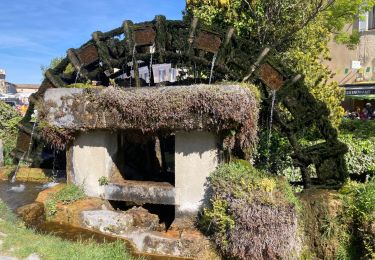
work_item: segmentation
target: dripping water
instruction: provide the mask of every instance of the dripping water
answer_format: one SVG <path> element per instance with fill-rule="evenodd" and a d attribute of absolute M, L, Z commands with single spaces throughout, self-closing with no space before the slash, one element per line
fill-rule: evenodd
<path fill-rule="evenodd" d="M 269 128 L 267 144 L 268 150 L 270 150 L 271 141 L 272 133 L 273 116 L 275 103 L 276 97 L 276 90 L 272 90 L 272 97 L 271 108 L 270 115 Z"/>
<path fill-rule="evenodd" d="M 132 71 L 134 67 L 134 62 L 138 62 L 133 60 L 135 59 L 134 58 L 136 50 L 136 44 L 134 44 L 132 52 L 132 57 L 131 61 L 132 59 L 130 70 L 130 87 L 132 87 L 132 78 L 131 71 Z M 134 71 L 133 70 L 133 75 L 134 75 Z"/>
<path fill-rule="evenodd" d="M 14 173 L 12 177 L 10 182 L 13 183 L 15 183 L 16 179 L 16 176 L 21 164 L 24 160 L 26 153 L 25 151 L 21 157 L 18 163 Z"/>
<path fill-rule="evenodd" d="M 151 86 L 151 77 L 152 73 L 153 59 L 153 55 L 155 52 L 155 43 L 150 47 L 150 51 L 151 57 L 150 55 L 149 70 L 149 86 Z"/>
<path fill-rule="evenodd" d="M 209 80 L 209 84 L 211 84 L 212 80 L 213 73 L 215 64 L 217 57 L 217 53 L 215 53 L 212 60 L 210 74 Z"/>
<path fill-rule="evenodd" d="M 56 163 L 58 151 L 57 152 L 55 148 L 53 151 L 53 156 L 54 156 L 53 160 L 52 171 L 52 181 L 55 182 L 57 178 L 56 167 Z"/>
<path fill-rule="evenodd" d="M 34 121 L 30 137 L 30 142 L 29 140 L 28 148 L 27 152 L 23 154 L 18 163 L 14 173 L 11 179 L 11 183 L 14 183 L 16 180 L 17 173 L 19 170 L 21 163 L 26 159 L 24 158 L 29 158 L 33 141 L 33 137 L 34 135 L 35 129 L 37 122 L 37 113 L 36 111 L 34 112 L 35 116 L 35 121 Z"/>
<path fill-rule="evenodd" d="M 78 72 L 77 72 L 74 84 L 76 84 L 80 76 L 81 67 L 79 67 Z"/>

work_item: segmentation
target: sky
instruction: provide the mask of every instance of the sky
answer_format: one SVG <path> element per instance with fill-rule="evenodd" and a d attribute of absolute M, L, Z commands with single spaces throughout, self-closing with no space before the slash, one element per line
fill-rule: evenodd
<path fill-rule="evenodd" d="M 164 15 L 169 19 L 176 20 L 182 18 L 182 11 L 185 6 L 185 0 L 1 0 L 0 15 L 0 69 L 6 69 L 6 81 L 14 83 L 29 83 L 40 84 L 42 79 L 41 65 L 48 65 L 53 58 L 65 56 L 68 48 L 77 48 L 87 41 L 91 39 L 91 34 L 95 31 L 101 31 L 105 32 L 121 26 L 124 20 L 130 20 L 137 22 L 152 20 L 155 16 L 160 14 Z"/>

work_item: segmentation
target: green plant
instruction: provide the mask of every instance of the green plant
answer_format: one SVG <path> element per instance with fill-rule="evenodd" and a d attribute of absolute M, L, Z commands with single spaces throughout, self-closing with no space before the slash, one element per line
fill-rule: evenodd
<path fill-rule="evenodd" d="M 30 254 L 35 253 L 39 255 L 41 259 L 50 260 L 56 260 L 54 259 L 65 260 L 78 259 L 82 260 L 103 259 L 124 260 L 139 259 L 131 256 L 124 243 L 120 240 L 116 242 L 97 244 L 94 240 L 84 241 L 80 240 L 75 242 L 67 240 L 65 240 L 53 235 L 42 234 L 31 229 L 26 228 L 24 224 L 19 220 L 1 200 L 0 202 L 0 229 L 3 235 L 2 238 L 2 246 L 1 251 L 2 255 L 9 255 L 17 257 L 19 259 L 26 259 Z"/>
<path fill-rule="evenodd" d="M 375 175 L 375 121 L 349 120 L 344 120 L 340 127 L 340 132 L 339 139 L 347 144 L 349 150 L 345 157 L 348 170 L 349 173 L 352 177 L 370 175 Z"/>
<path fill-rule="evenodd" d="M 67 184 L 60 190 L 56 193 L 54 194 L 50 194 L 46 202 L 46 206 L 47 216 L 50 217 L 54 216 L 57 212 L 57 204 L 60 203 L 65 204 L 69 204 L 81 199 L 85 197 L 87 195 L 85 195 L 83 187 L 77 186 L 73 184 Z"/>
<path fill-rule="evenodd" d="M 4 148 L 4 165 L 13 165 L 13 159 L 11 153 L 16 145 L 17 136 L 18 130 L 17 125 L 21 118 L 17 111 L 12 107 L 1 101 L 0 102 L 0 138 L 3 142 Z"/>
<path fill-rule="evenodd" d="M 284 178 L 276 177 L 255 169 L 248 162 L 241 160 L 231 163 L 222 165 L 210 176 L 209 181 L 212 190 L 209 194 L 210 204 L 204 208 L 200 220 L 200 224 L 203 230 L 207 232 L 220 250 L 224 257 L 246 259 L 275 256 L 282 258 L 286 258 L 294 253 L 298 231 L 297 212 L 300 206 L 298 200 L 294 195 L 290 186 Z M 262 255 L 262 245 L 272 245 L 266 251 L 271 255 Z M 246 248 L 253 248 L 247 251 Z M 282 236 L 283 240 L 278 239 Z"/>
<path fill-rule="evenodd" d="M 98 180 L 100 186 L 108 185 L 109 183 L 109 181 L 107 177 L 105 176 L 101 176 Z"/>
<path fill-rule="evenodd" d="M 375 180 L 374 178 L 365 183 L 360 183 L 353 181 L 349 181 L 340 189 L 340 193 L 344 195 L 343 197 L 345 209 L 344 216 L 351 221 L 351 224 L 354 230 L 354 234 L 356 237 L 356 242 L 361 245 L 365 255 L 371 259 L 375 254 L 375 232 L 372 227 L 375 225 Z"/>

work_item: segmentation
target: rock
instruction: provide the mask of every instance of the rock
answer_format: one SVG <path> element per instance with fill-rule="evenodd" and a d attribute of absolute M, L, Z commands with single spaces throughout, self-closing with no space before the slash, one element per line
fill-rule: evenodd
<path fill-rule="evenodd" d="M 127 234 L 127 238 L 131 240 L 139 251 L 154 254 L 159 254 L 182 257 L 193 257 L 197 259 L 220 259 L 211 246 L 210 242 L 198 231 L 188 231 L 180 233 L 181 232 L 156 232 L 143 232 Z"/>
<path fill-rule="evenodd" d="M 38 254 L 34 253 L 32 254 L 31 254 L 26 258 L 24 259 L 27 260 L 40 260 L 41 259 Z"/>
<path fill-rule="evenodd" d="M 83 211 L 81 214 L 83 223 L 88 227 L 98 230 L 102 232 L 107 232 L 116 234 L 120 234 L 124 232 L 129 230 L 134 224 L 134 220 L 132 216 L 126 214 L 108 210 L 93 210 L 91 211 Z"/>
<path fill-rule="evenodd" d="M 84 225 L 80 222 L 82 221 L 81 212 L 85 211 L 98 210 L 102 208 L 107 202 L 101 200 L 103 199 L 86 197 L 86 198 L 67 204 L 59 203 L 56 205 L 57 211 L 55 215 L 51 218 L 51 222 L 52 221 L 73 226 L 74 227 L 81 227 Z M 45 208 L 49 197 L 61 190 L 65 185 L 63 184 L 59 184 L 51 188 L 45 190 L 39 193 L 36 202 L 44 203 Z"/>
<path fill-rule="evenodd" d="M 44 205 L 39 202 L 35 202 L 21 207 L 16 210 L 16 212 L 22 219 L 25 223 L 29 225 L 33 225 L 37 224 L 41 222 L 45 219 L 44 214 Z"/>
<path fill-rule="evenodd" d="M 158 215 L 154 214 L 152 214 L 145 209 L 141 207 L 134 207 L 129 210 L 128 209 L 125 213 L 130 216 L 134 219 L 134 226 L 135 226 L 142 229 L 148 230 L 152 230 L 156 231 L 156 230 L 160 231 L 163 229 L 159 223 L 159 219 Z"/>

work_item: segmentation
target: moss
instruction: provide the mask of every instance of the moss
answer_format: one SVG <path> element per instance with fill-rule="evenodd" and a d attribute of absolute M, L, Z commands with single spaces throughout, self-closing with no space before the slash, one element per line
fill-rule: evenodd
<path fill-rule="evenodd" d="M 67 184 L 69 185 L 66 185 L 60 190 L 57 193 L 49 195 L 46 201 L 46 209 L 47 217 L 53 217 L 57 212 L 57 203 L 68 204 L 72 203 L 85 197 L 85 194 L 83 188 L 72 184 Z"/>
<path fill-rule="evenodd" d="M 347 181 L 339 191 L 340 192 L 321 189 L 313 189 L 304 191 L 301 196 L 301 200 L 303 204 L 303 209 L 302 214 L 305 225 L 304 229 L 306 242 L 310 252 L 319 258 L 330 259 L 371 259 L 374 255 L 375 243 L 375 233 L 373 228 L 375 221 L 375 189 L 374 180 L 367 183 L 360 183 L 353 181 Z"/>
<path fill-rule="evenodd" d="M 201 219 L 201 226 L 211 237 L 224 257 L 244 259 L 279 258 L 288 258 L 299 253 L 300 247 L 298 235 L 297 209 L 299 204 L 285 180 L 273 177 L 252 167 L 245 161 L 240 161 L 220 166 L 211 176 L 209 180 L 212 190 L 210 194 L 210 204 L 204 209 Z"/>
<path fill-rule="evenodd" d="M 258 104 L 252 92 L 238 86 L 196 85 L 195 86 L 130 89 L 126 90 L 110 87 L 103 90 L 87 89 L 81 94 L 74 96 L 71 104 L 67 104 L 65 108 L 74 116 L 74 124 L 68 126 L 64 129 L 56 129 L 48 126 L 44 129 L 46 137 L 55 138 L 57 144 L 59 136 L 67 139 L 60 142 L 69 141 L 69 134 L 96 129 L 100 129 L 133 131 L 141 135 L 161 135 L 172 132 L 202 130 L 217 133 L 222 139 L 223 147 L 229 150 L 234 149 L 250 151 L 255 146 L 258 116 Z M 41 116 L 41 121 L 47 121 L 46 117 L 51 116 L 59 117 L 60 115 L 55 113 L 47 116 L 45 112 Z M 49 111 L 48 104 L 42 111 Z M 77 111 L 85 111 L 84 114 Z"/>

